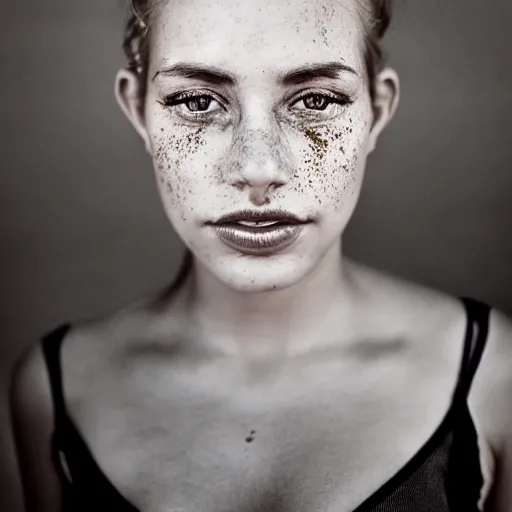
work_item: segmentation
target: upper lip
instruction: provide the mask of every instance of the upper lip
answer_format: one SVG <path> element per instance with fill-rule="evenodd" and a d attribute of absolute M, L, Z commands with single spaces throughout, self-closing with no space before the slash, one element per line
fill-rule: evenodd
<path fill-rule="evenodd" d="M 249 210 L 244 210 L 231 213 L 223 216 L 209 224 L 221 224 L 232 223 L 240 221 L 255 221 L 259 222 L 272 221 L 277 221 L 289 224 L 298 224 L 308 222 L 308 219 L 302 219 L 292 213 L 281 210 L 253 211 Z"/>

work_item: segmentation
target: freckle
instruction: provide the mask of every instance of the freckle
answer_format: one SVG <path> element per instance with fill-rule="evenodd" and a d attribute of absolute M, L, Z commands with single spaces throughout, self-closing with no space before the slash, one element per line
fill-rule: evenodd
<path fill-rule="evenodd" d="M 248 436 L 250 437 L 246 437 L 245 441 L 248 443 L 252 442 L 254 439 L 254 437 Z"/>

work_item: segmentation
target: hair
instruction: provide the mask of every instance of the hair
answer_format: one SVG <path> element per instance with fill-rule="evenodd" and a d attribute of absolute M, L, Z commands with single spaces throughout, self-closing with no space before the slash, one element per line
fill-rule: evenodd
<path fill-rule="evenodd" d="M 146 94 L 146 90 L 149 56 L 149 45 L 152 17 L 163 0 L 130 0 L 131 13 L 126 25 L 123 45 L 123 49 L 128 60 L 127 68 L 139 76 L 140 84 L 140 97 L 142 101 Z M 384 65 L 384 54 L 381 42 L 391 22 L 393 0 L 359 0 L 359 13 L 363 27 L 364 41 L 364 55 L 370 96 L 373 101 L 375 95 L 375 78 Z M 187 249 L 176 277 L 167 292 L 171 292 L 180 287 L 192 268 L 193 258 L 191 251 Z"/>
<path fill-rule="evenodd" d="M 154 0 L 130 0 L 130 15 L 126 24 L 123 43 L 123 49 L 128 61 L 127 69 L 137 74 L 139 77 L 141 87 L 140 96 L 144 98 L 146 91 L 146 87 L 149 57 L 149 45 L 151 20 L 151 16 L 155 8 Z"/>
<path fill-rule="evenodd" d="M 382 69 L 385 63 L 384 53 L 381 42 L 388 29 L 391 22 L 393 0 L 363 0 L 362 5 L 362 14 L 361 19 L 364 31 L 364 53 L 366 69 L 368 80 L 370 97 L 373 100 L 375 96 L 375 79 L 377 75 Z"/>

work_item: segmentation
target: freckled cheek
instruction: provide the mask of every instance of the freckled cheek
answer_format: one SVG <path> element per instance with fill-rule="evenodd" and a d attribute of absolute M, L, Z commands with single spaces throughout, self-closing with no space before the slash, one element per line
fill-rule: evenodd
<path fill-rule="evenodd" d="M 344 199 L 358 190 L 365 161 L 368 132 L 366 123 L 356 122 L 352 116 L 342 123 L 332 124 L 304 130 L 299 152 L 299 167 L 295 182 L 299 192 L 314 197 L 316 202 L 324 207 L 330 205 L 336 211 L 343 207 Z"/>
<path fill-rule="evenodd" d="M 185 213 L 195 211 L 208 194 L 214 184 L 214 177 L 211 171 L 212 163 L 219 157 L 214 153 L 215 145 L 208 140 L 204 127 L 189 130 L 177 129 L 170 130 L 162 129 L 152 137 L 152 153 L 153 163 L 160 191 L 167 208 L 172 212 L 179 211 L 183 219 Z"/>

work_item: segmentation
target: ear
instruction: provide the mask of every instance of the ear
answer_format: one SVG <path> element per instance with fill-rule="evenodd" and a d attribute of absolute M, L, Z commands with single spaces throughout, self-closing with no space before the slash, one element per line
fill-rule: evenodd
<path fill-rule="evenodd" d="M 378 138 L 383 130 L 392 119 L 398 105 L 400 92 L 399 85 L 399 79 L 397 74 L 392 68 L 384 68 L 377 76 L 375 80 L 375 97 L 373 103 L 374 118 L 372 128 L 370 132 L 368 146 L 368 154 L 375 150 Z"/>
<path fill-rule="evenodd" d="M 121 109 L 142 139 L 144 143 L 146 151 L 150 153 L 150 145 L 142 106 L 140 77 L 135 73 L 126 69 L 120 69 L 116 75 L 115 84 L 115 97 Z"/>

